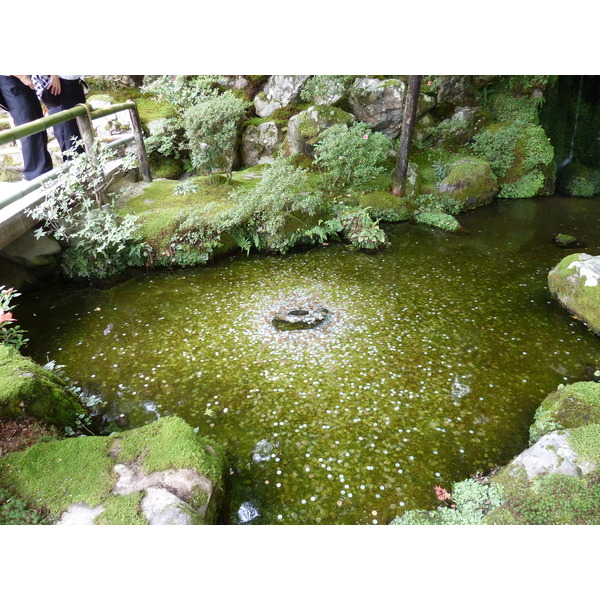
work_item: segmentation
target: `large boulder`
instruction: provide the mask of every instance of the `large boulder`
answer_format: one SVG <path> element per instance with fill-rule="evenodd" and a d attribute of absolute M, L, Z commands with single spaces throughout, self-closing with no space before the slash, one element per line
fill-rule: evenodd
<path fill-rule="evenodd" d="M 295 154 L 300 154 L 310 156 L 314 156 L 314 148 L 320 134 L 329 127 L 339 124 L 351 125 L 354 121 L 354 116 L 338 108 L 325 105 L 313 106 L 306 110 L 294 116 L 289 120 L 286 140 L 285 155 L 289 156 Z"/>
<path fill-rule="evenodd" d="M 498 181 L 491 169 L 490 165 L 486 160 L 475 158 L 464 158 L 453 163 L 450 167 L 448 173 L 438 186 L 439 191 L 448 194 L 461 203 L 464 209 L 470 209 L 490 203 L 498 192 Z"/>
<path fill-rule="evenodd" d="M 597 334 L 600 334 L 600 256 L 593 256 L 583 253 L 578 253 L 567 256 L 555 267 L 551 270 L 548 276 L 549 291 L 558 299 L 563 307 L 582 321 Z"/>
<path fill-rule="evenodd" d="M 436 92 L 437 104 L 441 107 L 472 106 L 477 103 L 476 94 L 476 87 L 472 76 L 466 75 L 450 75 L 446 76 L 438 76 L 436 79 Z"/>
<path fill-rule="evenodd" d="M 258 164 L 271 163 L 274 161 L 274 155 L 279 145 L 283 139 L 283 134 L 275 122 L 272 121 L 248 126 L 243 135 L 241 147 L 241 155 L 242 163 L 247 166 L 254 166 Z"/>
<path fill-rule="evenodd" d="M 64 382 L 57 376 L 7 346 L 0 345 L 0 419 L 24 417 L 28 415 L 48 422 L 59 427 L 70 427 L 74 428 L 80 415 L 84 414 L 84 410 L 77 400 L 74 394 L 68 390 Z"/>
<path fill-rule="evenodd" d="M 298 98 L 302 86 L 309 77 L 306 75 L 275 75 L 270 77 L 263 91 L 256 96 L 254 100 L 254 105 L 257 115 L 261 117 L 269 117 L 275 110 L 286 106 Z"/>
<path fill-rule="evenodd" d="M 383 80 L 365 77 L 356 79 L 350 89 L 348 98 L 352 113 L 359 120 L 369 123 L 375 131 L 381 132 L 393 139 L 399 136 L 401 130 L 407 85 L 404 81 L 397 79 L 391 79 Z M 435 99 L 432 95 L 420 94 L 417 111 L 417 120 L 435 106 Z"/>
<path fill-rule="evenodd" d="M 0 460 L 0 482 L 14 494 L 29 501 L 36 508 L 45 510 L 57 524 L 210 524 L 215 523 L 222 486 L 224 463 L 223 453 L 210 441 L 201 437 L 179 417 L 167 417 L 143 427 L 107 437 L 81 437 L 35 445 L 22 452 L 11 453 Z"/>
<path fill-rule="evenodd" d="M 543 436 L 555 430 L 562 430 L 600 423 L 600 383 L 589 381 L 584 382 L 577 382 L 566 386 L 562 385 L 557 390 L 546 397 L 536 412 L 534 422 L 530 428 L 530 443 L 535 443 Z"/>
<path fill-rule="evenodd" d="M 541 437 L 533 446 L 520 453 L 507 467 L 510 476 L 517 476 L 523 469 L 530 481 L 541 475 L 556 474 L 572 476 L 580 476 L 594 471 L 597 465 L 584 459 L 576 450 L 571 442 L 569 431 L 553 431 Z"/>
<path fill-rule="evenodd" d="M 444 147 L 451 151 L 456 151 L 472 141 L 473 137 L 483 129 L 483 127 L 489 124 L 489 118 L 477 107 L 467 107 L 463 106 L 458 108 L 447 118 L 438 123 L 433 133 L 433 138 L 435 145 Z"/>

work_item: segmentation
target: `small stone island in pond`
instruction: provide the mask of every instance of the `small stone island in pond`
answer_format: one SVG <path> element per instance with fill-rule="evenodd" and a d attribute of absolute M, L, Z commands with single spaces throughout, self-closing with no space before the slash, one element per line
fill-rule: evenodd
<path fill-rule="evenodd" d="M 313 309 L 300 309 L 284 310 L 277 313 L 272 321 L 273 326 L 278 330 L 283 331 L 296 331 L 300 330 L 313 329 L 324 323 L 329 313 L 327 309 L 321 307 Z"/>

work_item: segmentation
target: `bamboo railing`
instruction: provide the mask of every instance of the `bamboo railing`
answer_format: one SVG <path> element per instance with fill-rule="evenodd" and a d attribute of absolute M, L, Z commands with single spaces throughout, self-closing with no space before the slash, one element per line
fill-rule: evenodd
<path fill-rule="evenodd" d="M 13 142 L 33 134 L 41 132 L 53 126 L 76 118 L 85 148 L 87 153 L 93 153 L 94 131 L 92 124 L 93 120 L 126 110 L 129 111 L 133 132 L 106 146 L 114 148 L 134 140 L 140 165 L 142 176 L 145 181 L 151 182 L 152 178 L 143 139 L 143 132 L 136 103 L 131 100 L 124 103 L 114 105 L 101 109 L 93 109 L 90 104 L 80 104 L 73 108 L 57 113 L 17 126 L 5 131 L 0 132 L 0 146 Z M 39 188 L 46 182 L 58 177 L 65 166 L 53 170 L 33 180 L 26 186 L 0 200 L 0 208 L 6 206 Z"/>

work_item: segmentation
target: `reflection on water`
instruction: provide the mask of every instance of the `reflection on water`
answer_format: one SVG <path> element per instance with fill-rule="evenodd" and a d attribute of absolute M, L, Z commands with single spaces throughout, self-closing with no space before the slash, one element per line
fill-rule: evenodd
<path fill-rule="evenodd" d="M 550 199 L 503 202 L 460 217 L 465 233 L 447 234 L 403 224 L 388 226 L 391 248 L 376 255 L 365 255 L 338 244 L 284 257 L 234 257 L 209 268 L 146 274 L 110 290 L 51 291 L 21 302 L 21 320 L 33 339 L 28 350 L 37 360 L 56 359 L 80 384 L 104 395 L 112 415 L 126 414 L 131 427 L 174 413 L 227 447 L 232 471 L 229 521 L 233 523 L 385 523 L 407 509 L 435 507 L 434 485 L 444 486 L 507 461 L 526 446 L 528 426 L 540 401 L 559 384 L 585 378 L 585 365 L 600 364 L 600 341 L 550 299 L 546 285 L 547 272 L 570 251 L 557 249 L 550 240 L 557 233 L 569 233 L 588 243 L 587 253 L 600 253 L 595 233 L 600 220 L 596 200 Z M 326 306 L 327 319 L 315 329 L 279 330 L 272 325 L 276 315 L 287 310 L 307 311 Z"/>

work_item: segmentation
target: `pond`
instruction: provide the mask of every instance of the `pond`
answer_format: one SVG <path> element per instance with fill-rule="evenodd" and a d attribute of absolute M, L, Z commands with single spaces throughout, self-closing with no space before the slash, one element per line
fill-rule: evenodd
<path fill-rule="evenodd" d="M 558 249 L 551 240 L 556 233 L 570 233 L 588 244 L 586 252 L 598 254 L 599 200 L 554 198 L 504 201 L 459 217 L 465 231 L 453 235 L 404 223 L 385 226 L 392 245 L 378 254 L 363 254 L 336 243 L 285 256 L 234 256 L 209 267 L 171 272 L 140 272 L 132 279 L 109 290 L 52 288 L 22 298 L 18 317 L 32 338 L 26 351 L 38 361 L 56 360 L 72 379 L 106 399 L 108 417 L 124 415 L 130 428 L 167 415 L 178 415 L 227 448 L 230 467 L 224 522 L 260 524 L 382 524 L 409 509 L 436 507 L 434 485 L 450 488 L 451 483 L 506 463 L 527 446 L 528 429 L 538 405 L 557 385 L 590 378 L 590 370 L 600 363 L 600 340 L 549 298 L 547 272 L 572 250 Z M 282 317 L 291 323 L 304 323 L 297 327 L 276 327 Z"/>

